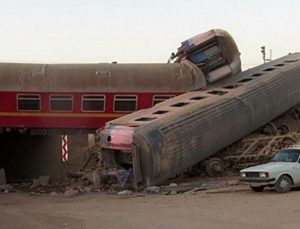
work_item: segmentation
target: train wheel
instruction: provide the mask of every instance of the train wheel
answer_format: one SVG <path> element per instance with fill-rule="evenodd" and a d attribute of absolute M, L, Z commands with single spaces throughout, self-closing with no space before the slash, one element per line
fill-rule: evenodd
<path fill-rule="evenodd" d="M 218 158 L 212 158 L 205 162 L 205 167 L 207 175 L 213 177 L 219 176 L 223 175 L 224 171 L 224 164 L 222 160 Z"/>
<path fill-rule="evenodd" d="M 267 134 L 268 135 L 276 135 L 277 131 L 277 128 L 275 124 L 271 122 L 267 124 L 263 127 L 263 133 Z"/>
<path fill-rule="evenodd" d="M 283 134 L 281 135 L 286 134 L 290 131 L 290 130 L 288 126 L 284 125 L 280 125 L 282 126 L 278 127 L 278 130 L 279 134 Z"/>

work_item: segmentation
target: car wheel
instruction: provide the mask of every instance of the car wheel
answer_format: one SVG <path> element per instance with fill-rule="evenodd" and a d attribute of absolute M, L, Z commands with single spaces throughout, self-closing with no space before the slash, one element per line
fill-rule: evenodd
<path fill-rule="evenodd" d="M 283 176 L 279 177 L 275 184 L 275 188 L 276 192 L 281 193 L 285 193 L 290 191 L 291 189 L 292 183 L 291 179 L 287 176 L 285 175 L 281 175 Z"/>
<path fill-rule="evenodd" d="M 251 189 L 255 192 L 262 192 L 264 190 L 265 186 L 250 186 Z"/>

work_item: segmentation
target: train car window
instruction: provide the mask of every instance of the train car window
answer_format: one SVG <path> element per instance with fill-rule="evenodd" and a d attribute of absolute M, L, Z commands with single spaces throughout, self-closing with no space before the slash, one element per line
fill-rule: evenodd
<path fill-rule="evenodd" d="M 135 121 L 139 121 L 143 122 L 152 121 L 156 119 L 156 117 L 142 117 L 138 119 L 135 119 Z"/>
<path fill-rule="evenodd" d="M 68 95 L 51 95 L 50 98 L 50 109 L 51 111 L 55 111 L 68 112 L 73 110 L 73 97 Z"/>
<path fill-rule="evenodd" d="M 136 111 L 137 103 L 137 97 L 135 96 L 115 96 L 114 99 L 114 111 L 117 112 L 131 112 Z"/>
<path fill-rule="evenodd" d="M 21 111 L 40 111 L 40 106 L 41 108 L 40 101 L 40 96 L 38 95 L 17 95 L 17 109 Z"/>
<path fill-rule="evenodd" d="M 264 71 L 271 71 L 275 69 L 276 68 L 268 68 L 266 69 L 262 70 Z"/>
<path fill-rule="evenodd" d="M 278 63 L 280 64 L 276 64 L 273 66 L 280 67 L 284 66 L 284 64 L 282 63 Z"/>
<path fill-rule="evenodd" d="M 190 104 L 186 102 L 178 102 L 180 103 L 172 104 L 171 107 L 180 107 Z"/>
<path fill-rule="evenodd" d="M 105 96 L 99 95 L 83 95 L 82 98 L 82 111 L 85 112 L 100 112 L 105 110 Z"/>
<path fill-rule="evenodd" d="M 256 73 L 250 76 L 254 77 L 257 77 L 262 75 L 262 73 Z"/>
<path fill-rule="evenodd" d="M 153 96 L 153 106 L 159 103 L 174 97 L 174 95 L 157 95 Z"/>
<path fill-rule="evenodd" d="M 207 93 L 215 95 L 220 95 L 220 96 L 229 93 L 227 91 L 213 90 L 208 92 Z"/>
<path fill-rule="evenodd" d="M 154 114 L 164 114 L 169 112 L 170 111 L 163 110 L 159 110 L 153 113 Z"/>
<path fill-rule="evenodd" d="M 247 78 L 243 79 L 237 82 L 239 83 L 243 83 L 248 82 L 254 79 L 252 78 Z"/>
<path fill-rule="evenodd" d="M 239 87 L 239 85 L 228 85 L 223 87 L 225 89 L 233 89 Z"/>
<path fill-rule="evenodd" d="M 197 96 L 190 98 L 190 100 L 201 100 L 207 98 L 204 96 Z"/>

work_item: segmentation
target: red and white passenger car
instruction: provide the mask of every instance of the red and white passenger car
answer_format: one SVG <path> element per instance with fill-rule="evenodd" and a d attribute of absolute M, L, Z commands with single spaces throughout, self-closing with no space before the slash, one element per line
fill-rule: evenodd
<path fill-rule="evenodd" d="M 241 71 L 239 53 L 236 45 L 232 38 L 226 31 L 216 29 L 196 36 L 183 42 L 177 53 L 172 56 L 176 63 L 162 64 L 34 64 L 0 63 L 0 132 L 16 129 L 22 132 L 29 130 L 33 132 L 57 130 L 61 133 L 72 130 L 94 130 L 102 126 L 108 121 L 134 111 L 152 107 L 157 103 L 186 92 L 204 89 L 207 82 L 212 83 Z"/>
<path fill-rule="evenodd" d="M 78 129 L 93 130 L 102 126 L 108 121 L 134 111 L 151 107 L 157 103 L 187 91 L 200 89 L 206 86 L 204 77 L 200 70 L 190 62 L 172 64 L 50 64 L 26 64 L 0 63 L 0 127 L 2 131 L 14 129 L 25 130 L 33 130 L 56 129 L 64 130 L 69 129 Z"/>

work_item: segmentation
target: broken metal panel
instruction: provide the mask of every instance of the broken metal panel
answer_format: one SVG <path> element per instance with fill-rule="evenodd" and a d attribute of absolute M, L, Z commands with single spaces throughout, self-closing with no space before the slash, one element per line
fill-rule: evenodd
<path fill-rule="evenodd" d="M 133 157 L 134 163 L 139 164 L 138 171 L 133 172 L 140 175 L 136 183 L 141 186 L 159 184 L 212 155 L 270 121 L 295 105 L 300 102 L 299 88 L 300 84 L 300 53 L 296 53 L 241 73 L 232 78 L 212 86 L 206 91 L 190 92 L 161 103 L 151 108 L 111 121 L 106 128 L 125 125 L 134 127 L 133 138 L 133 144 L 135 148 L 135 154 L 140 156 L 140 161 Z"/>

